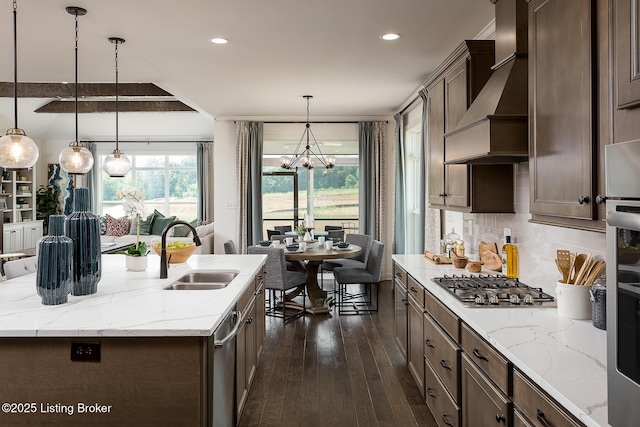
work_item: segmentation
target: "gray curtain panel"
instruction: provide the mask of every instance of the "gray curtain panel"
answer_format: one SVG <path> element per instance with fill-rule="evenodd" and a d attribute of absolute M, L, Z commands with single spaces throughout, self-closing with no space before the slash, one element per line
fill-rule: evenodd
<path fill-rule="evenodd" d="M 240 220 L 238 242 L 239 253 L 246 253 L 246 248 L 262 240 L 262 174 L 263 122 L 237 121 L 236 125 L 237 153 L 237 167 L 238 197 L 239 203 L 238 210 Z"/>
<path fill-rule="evenodd" d="M 95 214 L 99 214 L 96 210 L 99 204 L 98 197 L 97 187 L 97 183 L 99 182 L 101 170 L 101 164 L 99 160 L 98 156 L 96 152 L 96 144 L 92 142 L 87 142 L 86 145 L 88 149 L 91 153 L 94 159 L 94 164 L 92 168 L 86 175 L 86 184 L 89 191 L 89 210 Z"/>
<path fill-rule="evenodd" d="M 404 118 L 403 114 L 395 114 L 394 117 L 396 124 L 396 163 L 395 186 L 395 247 L 394 254 L 405 254 L 406 216 L 405 193 L 405 173 L 404 150 Z"/>
<path fill-rule="evenodd" d="M 383 178 L 387 166 L 387 162 L 383 155 L 383 146 L 386 126 L 386 122 L 359 122 L 359 174 L 360 182 L 364 188 L 360 187 L 359 203 L 360 233 L 370 235 L 374 239 L 381 239 L 386 234 L 384 223 L 387 208 L 385 187 L 386 183 Z"/>
<path fill-rule="evenodd" d="M 210 180 L 213 164 L 213 142 L 197 142 L 197 179 L 199 183 L 198 212 L 198 218 L 205 220 L 214 220 L 211 216 L 213 212 L 209 212 L 210 203 L 213 197 L 213 189 L 210 185 Z"/>

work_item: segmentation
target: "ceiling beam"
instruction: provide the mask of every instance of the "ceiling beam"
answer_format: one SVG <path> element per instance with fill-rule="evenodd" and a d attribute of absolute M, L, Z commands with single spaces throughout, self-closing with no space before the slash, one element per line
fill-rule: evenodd
<path fill-rule="evenodd" d="M 17 93 L 18 98 L 75 98 L 75 93 L 74 84 L 54 83 L 44 83 L 18 82 Z M 160 88 L 152 83 L 119 83 L 118 88 L 118 95 L 124 97 L 168 97 L 175 98 L 172 94 Z M 78 97 L 115 97 L 115 83 L 78 83 Z M 0 82 L 0 97 L 7 98 L 14 98 L 14 86 L 13 82 Z"/>
<path fill-rule="evenodd" d="M 120 100 L 118 103 L 118 112 L 177 112 L 181 111 L 188 112 L 192 112 L 196 110 L 179 101 L 174 100 L 132 101 L 124 101 Z M 78 113 L 106 113 L 115 112 L 115 101 L 84 101 L 78 100 Z M 75 102 L 69 101 L 52 101 L 35 110 L 36 113 L 75 113 Z"/>

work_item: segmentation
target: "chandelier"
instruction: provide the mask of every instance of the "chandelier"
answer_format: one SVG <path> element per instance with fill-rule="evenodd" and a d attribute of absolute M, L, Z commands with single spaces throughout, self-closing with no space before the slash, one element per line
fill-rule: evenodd
<path fill-rule="evenodd" d="M 302 166 L 308 169 L 313 169 L 314 165 L 314 158 L 317 160 L 328 169 L 335 167 L 335 156 L 331 155 L 325 157 L 321 151 L 320 147 L 316 140 L 309 123 L 309 100 L 313 97 L 310 95 L 303 96 L 307 101 L 307 115 L 305 129 L 299 141 L 292 157 L 283 156 L 280 160 L 281 162 L 281 167 L 285 169 L 291 169 L 295 167 L 298 162 L 300 162 Z M 304 150 L 301 149 L 303 145 L 304 140 L 306 144 Z M 317 152 L 313 151 L 312 146 L 314 147 Z"/>
<path fill-rule="evenodd" d="M 25 134 L 24 130 L 18 127 L 18 101 L 17 88 L 18 86 L 17 77 L 17 5 L 16 0 L 13 0 L 13 37 L 14 59 L 14 83 L 13 87 L 14 103 L 14 111 L 15 127 L 7 130 L 6 134 L 0 138 L 0 166 L 6 170 L 11 170 L 28 169 L 34 166 L 39 156 L 38 148 L 35 142 Z"/>
<path fill-rule="evenodd" d="M 66 12 L 75 16 L 75 140 L 70 143 L 69 146 L 62 150 L 59 156 L 59 162 L 63 170 L 70 174 L 85 174 L 89 172 L 93 166 L 94 160 L 90 151 L 85 145 L 81 143 L 78 134 L 78 31 L 78 24 L 79 16 L 86 16 L 87 10 L 80 7 L 70 6 L 66 8 Z"/>

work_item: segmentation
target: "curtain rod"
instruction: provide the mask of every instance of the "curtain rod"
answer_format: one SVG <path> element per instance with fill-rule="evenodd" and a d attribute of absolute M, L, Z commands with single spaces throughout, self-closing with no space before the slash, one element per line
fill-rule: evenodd
<path fill-rule="evenodd" d="M 150 140 L 146 141 L 140 140 L 119 140 L 119 143 L 143 143 L 147 144 L 154 143 L 207 143 L 213 143 L 213 140 L 154 140 Z M 84 140 L 80 142 L 101 143 L 115 143 L 115 141 L 99 140 L 101 141 L 88 140 Z"/>

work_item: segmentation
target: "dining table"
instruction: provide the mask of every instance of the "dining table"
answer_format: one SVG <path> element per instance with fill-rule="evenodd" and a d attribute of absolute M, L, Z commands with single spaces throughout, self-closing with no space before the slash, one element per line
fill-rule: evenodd
<path fill-rule="evenodd" d="M 308 244 L 304 251 L 296 251 L 292 252 L 285 249 L 285 259 L 288 261 L 307 261 L 305 262 L 294 262 L 295 267 L 306 274 L 306 281 L 305 285 L 310 304 L 309 306 L 305 306 L 305 310 L 313 314 L 321 314 L 330 312 L 329 304 L 333 298 L 328 298 L 328 293 L 320 288 L 317 278 L 319 268 L 323 261 L 331 259 L 346 258 L 354 258 L 360 255 L 362 248 L 356 245 L 351 244 L 346 248 L 338 248 L 336 244 L 330 249 L 326 249 L 324 245 L 315 242 Z M 296 292 L 292 295 L 298 295 L 302 290 L 301 288 L 298 293 Z M 292 302 L 288 301 L 287 306 Z"/>

